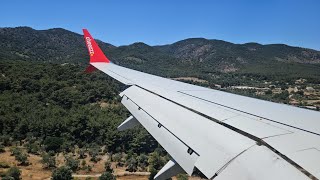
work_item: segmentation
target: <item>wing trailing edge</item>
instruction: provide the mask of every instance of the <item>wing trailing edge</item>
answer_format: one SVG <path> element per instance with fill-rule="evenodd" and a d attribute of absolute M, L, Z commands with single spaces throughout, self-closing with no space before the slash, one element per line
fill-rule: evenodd
<path fill-rule="evenodd" d="M 180 173 L 183 173 L 184 171 L 179 164 L 174 161 L 175 160 L 170 160 L 155 176 L 154 179 L 157 180 L 162 180 L 171 178 L 171 177 L 176 175 Z"/>
<path fill-rule="evenodd" d="M 129 117 L 117 127 L 117 130 L 122 131 L 133 128 L 134 127 L 139 124 L 139 121 L 135 118 L 132 116 Z"/>

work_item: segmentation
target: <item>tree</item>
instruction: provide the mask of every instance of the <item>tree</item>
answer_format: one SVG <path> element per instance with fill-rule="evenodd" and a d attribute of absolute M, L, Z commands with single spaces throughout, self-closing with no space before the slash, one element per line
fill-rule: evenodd
<path fill-rule="evenodd" d="M 67 157 L 66 159 L 67 161 L 66 162 L 66 166 L 70 167 L 70 169 L 74 172 L 76 172 L 77 171 L 79 167 L 79 162 L 81 161 L 77 160 L 76 160 L 71 157 Z"/>
<path fill-rule="evenodd" d="M 23 153 L 20 153 L 15 155 L 15 159 L 20 162 L 21 165 L 29 165 L 28 159 L 27 158 L 27 154 Z"/>
<path fill-rule="evenodd" d="M 150 172 L 149 179 L 149 180 L 153 180 L 158 171 L 153 167 L 151 167 L 149 171 Z"/>
<path fill-rule="evenodd" d="M 45 141 L 44 140 L 44 144 L 45 146 L 47 151 L 51 151 L 58 152 L 59 149 L 60 151 L 60 147 L 63 143 L 63 139 L 58 137 L 47 137 Z"/>
<path fill-rule="evenodd" d="M 39 145 L 35 142 L 33 143 L 28 143 L 26 144 L 27 152 L 30 153 L 37 155 L 38 155 L 38 153 L 40 149 Z"/>
<path fill-rule="evenodd" d="M 86 163 L 87 162 L 83 159 L 81 162 L 81 166 L 84 167 L 85 167 Z"/>
<path fill-rule="evenodd" d="M 116 178 L 112 173 L 108 172 L 104 172 L 99 178 L 99 180 L 116 180 Z"/>
<path fill-rule="evenodd" d="M 16 147 L 13 147 L 11 150 L 11 155 L 15 156 L 15 159 L 19 162 L 20 162 L 21 165 L 28 165 L 29 163 L 28 164 L 27 154 L 23 153 L 21 149 Z"/>
<path fill-rule="evenodd" d="M 74 179 L 72 177 L 72 171 L 69 167 L 65 166 L 61 166 L 63 167 L 60 167 L 54 170 L 52 174 L 52 180 L 70 180 Z"/>
<path fill-rule="evenodd" d="M 148 165 L 148 156 L 144 154 L 140 154 L 140 157 L 139 155 L 137 159 L 138 163 L 138 165 L 141 169 L 142 167 L 142 170 L 146 170 L 145 169 Z"/>
<path fill-rule="evenodd" d="M 122 157 L 121 153 L 117 153 L 112 156 L 113 161 L 118 162 L 120 162 Z"/>
<path fill-rule="evenodd" d="M 86 158 L 85 151 L 82 149 L 80 149 L 79 152 L 79 158 L 82 159 Z"/>
<path fill-rule="evenodd" d="M 15 167 L 11 167 L 6 173 L 6 178 L 11 179 L 9 178 L 16 180 L 20 180 L 21 170 L 20 172 L 19 168 Z"/>
<path fill-rule="evenodd" d="M 7 146 L 11 146 L 12 144 L 12 137 L 9 136 L 9 135 L 3 134 L 5 135 L 1 135 L 0 138 L 0 142 L 2 142 L 2 145 Z"/>
<path fill-rule="evenodd" d="M 98 156 L 99 154 L 99 150 L 95 148 L 89 150 L 89 154 L 91 157 L 90 161 L 92 161 L 96 163 L 97 162 L 101 160 L 100 156 L 99 158 Z"/>
<path fill-rule="evenodd" d="M 188 176 L 185 174 L 179 174 L 175 177 L 177 177 L 177 180 L 188 180 Z"/>
<path fill-rule="evenodd" d="M 133 158 L 130 158 L 127 162 L 127 169 L 129 172 L 133 172 L 137 171 L 137 163 L 136 159 L 132 157 Z"/>
<path fill-rule="evenodd" d="M 108 172 L 113 173 L 113 170 L 111 166 L 111 162 L 110 161 L 106 161 L 105 164 L 105 171 Z"/>
<path fill-rule="evenodd" d="M 4 153 L 5 151 L 5 145 L 4 147 L 1 143 L 0 146 L 0 153 Z"/>
<path fill-rule="evenodd" d="M 161 157 L 158 152 L 154 152 L 149 154 L 149 160 L 148 158 L 149 167 L 151 168 L 155 168 L 153 169 L 159 170 L 164 164 L 163 159 L 162 161 Z"/>
<path fill-rule="evenodd" d="M 266 91 L 265 94 L 267 95 L 268 94 L 272 94 L 272 91 L 270 89 Z"/>
<path fill-rule="evenodd" d="M 87 172 L 91 172 L 92 170 L 92 166 L 88 165 L 85 165 L 82 169 L 86 171 Z"/>
<path fill-rule="evenodd" d="M 6 162 L 4 162 L 0 161 L 0 168 L 10 168 L 10 165 Z M 0 174 L 1 176 L 1 172 Z"/>
<path fill-rule="evenodd" d="M 41 162 L 45 165 L 45 168 L 52 168 L 56 166 L 56 164 L 55 157 L 50 155 L 51 154 L 45 153 L 43 155 L 42 153 L 42 158 Z"/>
<path fill-rule="evenodd" d="M 21 149 L 17 147 L 13 147 L 9 150 L 11 151 L 11 156 L 16 156 L 22 153 Z"/>

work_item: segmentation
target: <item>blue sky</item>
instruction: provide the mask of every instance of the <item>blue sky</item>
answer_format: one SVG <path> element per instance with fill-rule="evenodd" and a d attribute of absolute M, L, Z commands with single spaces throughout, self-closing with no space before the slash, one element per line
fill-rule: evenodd
<path fill-rule="evenodd" d="M 226 0 L 149 0 L 100 0 L 79 0 L 75 1 L 67 0 L 56 0 L 52 1 L 36 0 L 8 0 L 1 2 L 0 21 L 0 27 L 29 26 L 36 29 L 46 29 L 50 28 L 61 27 L 81 34 L 81 28 L 88 28 L 92 35 L 96 38 L 115 45 L 126 45 L 135 42 L 144 42 L 150 45 L 156 45 L 172 43 L 179 40 L 192 37 L 203 37 L 209 39 L 219 39 L 235 43 L 256 42 L 264 44 L 277 43 L 281 43 L 320 50 L 320 0 L 314 0 Z"/>

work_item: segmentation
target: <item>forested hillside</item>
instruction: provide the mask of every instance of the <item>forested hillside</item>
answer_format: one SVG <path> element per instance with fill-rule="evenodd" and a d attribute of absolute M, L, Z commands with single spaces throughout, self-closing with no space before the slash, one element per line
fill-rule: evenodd
<path fill-rule="evenodd" d="M 6 142 L 10 139 L 11 142 L 25 139 L 36 138 L 41 141 L 49 137 L 60 137 L 62 143 L 61 147 L 53 150 L 58 151 L 66 150 L 75 145 L 82 147 L 100 146 L 105 145 L 110 152 L 129 150 L 138 153 L 151 151 L 157 146 L 155 142 L 149 141 L 145 133 L 142 129 L 134 130 L 130 133 L 116 132 L 116 128 L 128 115 L 127 111 L 119 104 L 118 95 L 121 85 L 110 78 L 100 73 L 88 74 L 83 73 L 83 67 L 67 64 L 63 65 L 55 64 L 42 64 L 18 61 L 14 62 L 1 61 L 0 66 L 2 70 L 1 74 L 0 89 L 1 94 L 0 109 L 1 118 L 0 125 L 0 132 L 2 132 L 2 141 Z"/>
<path fill-rule="evenodd" d="M 211 40 L 200 38 L 193 38 L 180 41 L 172 44 L 159 46 L 152 46 L 142 43 L 136 43 L 129 45 L 116 47 L 107 43 L 99 41 L 98 42 L 102 49 L 113 62 L 129 67 L 149 72 L 155 74 L 173 77 L 192 75 L 205 75 L 209 72 L 220 72 L 251 73 L 261 75 L 291 75 L 295 74 L 303 78 L 313 77 L 319 74 L 320 64 L 320 52 L 315 50 L 289 46 L 282 44 L 263 45 L 255 43 L 236 44 L 219 40 Z M 88 58 L 82 35 L 60 28 L 45 30 L 37 30 L 27 27 L 19 27 L 17 28 L 0 28 L 0 60 L 14 59 L 18 60 L 51 62 L 56 63 L 67 63 L 86 64 Z M 288 65 L 290 68 L 288 73 L 285 72 Z"/>
<path fill-rule="evenodd" d="M 17 163 L 24 171 L 24 167 L 30 166 L 33 159 L 29 156 L 42 156 L 43 170 L 33 173 L 36 177 L 41 175 L 41 171 L 53 170 L 62 164 L 58 160 L 59 154 L 63 153 L 66 159 L 65 164 L 74 167 L 73 171 L 100 172 L 95 168 L 101 161 L 107 163 L 116 162 L 118 167 L 124 167 L 130 171 L 147 171 L 148 166 L 159 169 L 166 159 L 166 155 L 155 140 L 141 127 L 123 132 L 116 131 L 116 127 L 129 115 L 125 108 L 119 103 L 118 94 L 124 87 L 107 76 L 98 72 L 90 74 L 84 74 L 84 66 L 68 64 L 58 64 L 21 61 L 0 61 L 0 67 L 1 71 L 0 86 L 0 175 L 5 176 L 6 172 L 2 168 L 11 166 L 15 161 L 7 161 L 9 157 L 1 157 L 1 153 L 5 152 L 5 147 L 10 147 L 11 154 L 16 158 Z M 150 161 L 148 157 L 165 158 L 156 162 Z M 115 157 L 115 159 L 109 158 L 103 160 L 101 159 L 108 156 Z M 156 150 L 156 154 L 151 153 Z M 85 157 L 90 157 L 89 161 Z"/>

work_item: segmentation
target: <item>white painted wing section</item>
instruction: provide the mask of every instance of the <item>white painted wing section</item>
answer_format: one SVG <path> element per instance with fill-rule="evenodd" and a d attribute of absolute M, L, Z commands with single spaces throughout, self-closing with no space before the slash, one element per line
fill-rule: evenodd
<path fill-rule="evenodd" d="M 319 167 L 320 159 L 320 143 L 319 136 L 314 134 L 303 131 L 283 125 L 276 123 L 271 122 L 263 119 L 248 115 L 242 115 L 223 121 L 228 124 L 255 135 L 274 148 L 289 158 L 309 172 L 316 177 L 320 179 L 320 165 Z M 269 133 L 267 137 L 262 134 L 272 131 L 267 130 L 268 125 L 283 130 L 283 133 L 278 134 L 273 136 Z M 262 127 L 252 127 L 253 123 L 248 123 L 245 119 L 250 119 L 250 121 L 256 121 L 266 125 Z"/>
<path fill-rule="evenodd" d="M 320 179 L 320 144 L 319 137 L 316 135 L 304 132 L 298 132 L 294 133 L 281 136 L 276 137 L 272 137 L 265 139 L 266 142 L 284 154 L 289 158 L 293 160 L 316 177 Z M 290 142 L 285 146 L 283 142 Z"/>
<path fill-rule="evenodd" d="M 139 124 L 139 121 L 137 120 L 132 116 L 129 117 L 122 123 L 117 127 L 117 130 L 122 131 L 133 128 L 134 127 Z"/>
<path fill-rule="evenodd" d="M 256 179 L 263 180 L 297 180 L 310 179 L 306 175 L 302 174 L 298 169 L 293 166 L 276 154 L 264 146 L 254 146 L 243 153 L 233 161 L 217 176 L 216 180 L 258 180 Z"/>
<path fill-rule="evenodd" d="M 320 141 L 320 113 L 308 110 L 286 105 L 269 102 L 206 88 L 196 86 L 164 78 L 121 67 L 114 64 L 100 63 L 92 63 L 92 65 L 123 83 L 130 85 L 135 85 L 145 89 L 177 104 L 181 107 L 195 111 L 203 117 L 211 118 L 231 126 L 250 135 L 259 139 L 262 139 L 281 153 L 285 155 L 318 178 L 320 178 L 320 173 L 319 166 L 315 167 L 315 162 L 305 153 L 299 153 L 303 148 L 307 149 L 311 148 L 319 150 L 317 145 Z M 312 134 L 315 136 L 299 136 L 298 140 L 296 137 L 291 135 L 301 132 Z M 315 151 L 310 151 L 314 159 L 320 158 L 320 154 Z M 299 147 L 290 152 L 286 151 L 286 147 L 290 147 L 295 146 Z M 201 130 L 196 121 L 193 126 Z M 215 154 L 207 151 L 207 156 Z M 298 153 L 299 155 L 294 156 L 293 153 Z M 209 145 L 212 142 L 208 141 Z M 309 144 L 304 143 L 309 141 Z M 315 146 L 310 146 L 311 143 Z M 211 131 L 206 129 L 209 133 Z"/>
<path fill-rule="evenodd" d="M 126 84 L 134 84 L 167 98 L 184 105 L 186 103 L 188 107 L 210 116 L 211 112 L 202 106 L 200 108 L 192 104 L 197 100 L 200 102 L 207 102 L 207 106 L 215 105 L 226 110 L 236 110 L 232 112 L 243 112 L 266 119 L 298 128 L 320 135 L 320 113 L 318 112 L 295 107 L 287 105 L 270 102 L 224 92 L 188 84 L 160 77 L 118 66 L 114 64 L 102 63 L 92 63 L 93 66 L 108 74 L 115 74 L 115 72 L 121 77 L 117 80 Z M 217 119 L 222 121 L 223 119 Z"/>
<path fill-rule="evenodd" d="M 185 171 L 191 174 L 194 167 L 196 167 L 205 175 L 209 178 L 226 179 L 260 179 L 261 174 L 266 179 L 307 179 L 307 177 L 296 168 L 264 146 L 257 146 L 254 141 L 215 122 L 201 116 L 176 104 L 135 86 L 132 86 L 122 93 L 123 97 L 122 102 L 128 109 L 140 122 L 159 142 L 168 152 L 181 166 Z M 190 148 L 194 150 L 195 158 L 190 157 L 187 151 Z"/>
<path fill-rule="evenodd" d="M 195 162 L 199 156 L 195 153 L 191 154 L 191 155 L 187 152 L 189 147 L 182 141 L 169 131 L 163 127 L 159 126 L 159 122 L 158 122 L 147 112 L 143 108 L 140 104 L 136 104 L 135 102 L 128 98 L 130 96 L 125 95 L 121 102 L 132 114 L 145 128 L 162 146 L 171 156 L 175 158 L 175 159 L 186 172 L 191 175 L 193 171 Z"/>
<path fill-rule="evenodd" d="M 315 111 L 308 110 L 292 106 L 265 101 L 243 96 L 233 94 L 215 90 L 209 90 L 203 91 L 187 91 L 181 90 L 180 92 L 198 99 L 210 102 L 216 104 L 220 104 L 221 106 L 256 116 L 262 118 L 270 120 L 274 122 L 288 125 L 314 133 L 320 135 L 320 113 Z"/>
<path fill-rule="evenodd" d="M 195 166 L 209 178 L 213 177 L 221 168 L 239 154 L 255 144 L 255 142 L 248 138 L 203 117 L 193 112 L 142 89 L 134 86 L 132 86 L 123 92 L 123 98 L 122 102 L 143 126 L 151 133 L 168 152 L 180 165 L 186 172 L 190 173 L 190 163 L 192 163 L 192 171 L 194 166 Z M 190 156 L 187 152 L 189 147 L 197 154 L 197 159 L 189 160 Z M 164 140 L 162 134 L 155 134 L 155 132 L 163 130 L 164 133 L 167 130 L 175 136 L 168 135 Z M 169 142 L 173 140 L 178 144 L 183 143 L 182 148 L 176 148 L 177 145 Z M 152 119 L 140 116 L 140 114 L 148 114 Z M 144 126 L 152 121 L 152 126 Z M 129 107 L 129 104 L 135 104 L 135 107 Z M 157 127 L 160 122 L 161 128 Z"/>
<path fill-rule="evenodd" d="M 168 179 L 180 173 L 182 173 L 185 171 L 180 167 L 181 166 L 174 161 L 175 160 L 171 160 L 155 175 L 154 179 L 157 180 L 159 180 Z"/>
<path fill-rule="evenodd" d="M 269 137 L 279 136 L 282 135 L 294 133 L 292 132 L 286 129 L 285 129 L 275 126 L 269 122 L 259 120 L 259 118 L 252 116 L 254 117 L 240 115 L 239 116 L 233 117 L 228 119 L 224 121 L 223 122 L 234 127 L 236 127 L 241 130 L 245 132 L 249 133 L 261 139 Z"/>

